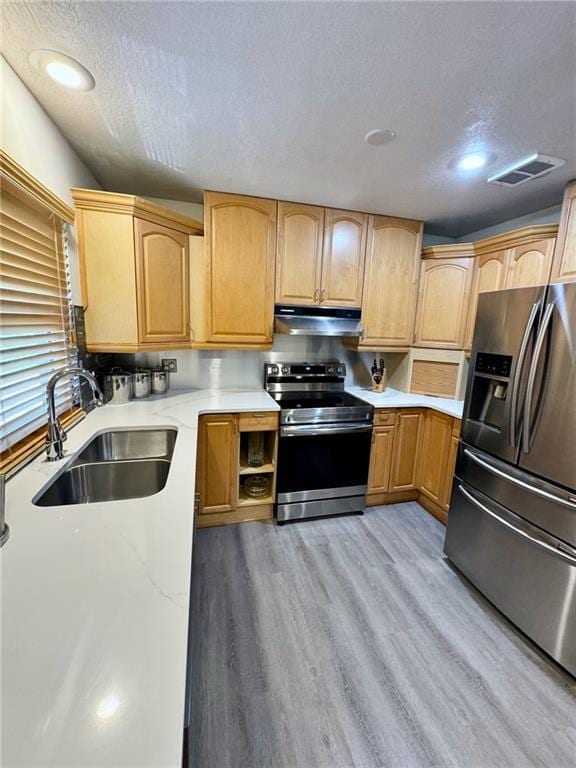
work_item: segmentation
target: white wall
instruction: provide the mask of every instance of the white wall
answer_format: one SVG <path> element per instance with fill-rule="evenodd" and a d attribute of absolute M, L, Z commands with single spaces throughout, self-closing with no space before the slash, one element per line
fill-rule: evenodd
<path fill-rule="evenodd" d="M 32 175 L 68 204 L 72 204 L 70 188 L 74 186 L 96 188 L 100 186 L 90 171 L 78 156 L 56 126 L 31 93 L 4 59 L 0 55 L 0 71 L 2 98 L 1 106 L 0 143 L 3 149 Z M 73 301 L 79 302 L 79 277 L 75 237 L 73 232 L 70 245 L 72 288 Z"/>
<path fill-rule="evenodd" d="M 561 210 L 561 205 L 558 205 L 506 221 L 494 226 L 472 232 L 465 235 L 457 239 L 457 242 L 471 242 L 512 230 L 527 226 L 551 224 L 558 224 L 560 220 Z"/>
<path fill-rule="evenodd" d="M 178 212 L 184 215 L 202 222 L 203 220 L 203 205 L 199 203 L 151 197 L 147 196 L 144 198 Z"/>

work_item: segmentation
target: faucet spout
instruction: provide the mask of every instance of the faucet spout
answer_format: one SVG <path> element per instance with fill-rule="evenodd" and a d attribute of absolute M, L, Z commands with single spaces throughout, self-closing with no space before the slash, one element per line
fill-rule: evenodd
<path fill-rule="evenodd" d="M 63 443 L 67 436 L 56 413 L 55 394 L 55 386 L 62 378 L 77 376 L 85 379 L 90 385 L 92 393 L 92 402 L 98 407 L 103 406 L 105 402 L 103 393 L 96 379 L 93 374 L 79 367 L 72 366 L 61 369 L 54 374 L 47 383 L 46 392 L 48 412 L 48 421 L 46 441 L 46 452 L 48 461 L 61 460 L 64 456 Z"/>

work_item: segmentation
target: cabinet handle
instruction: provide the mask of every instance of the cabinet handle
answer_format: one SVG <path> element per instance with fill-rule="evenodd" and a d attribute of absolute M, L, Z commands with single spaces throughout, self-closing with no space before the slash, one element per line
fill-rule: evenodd
<path fill-rule="evenodd" d="M 322 288 L 324 289 L 321 289 L 320 298 L 320 302 L 323 302 L 325 299 L 326 293 L 326 289 Z"/>
<path fill-rule="evenodd" d="M 319 302 L 320 296 L 320 289 L 316 288 L 314 292 L 314 297 L 313 299 L 315 303 L 318 302 Z"/>

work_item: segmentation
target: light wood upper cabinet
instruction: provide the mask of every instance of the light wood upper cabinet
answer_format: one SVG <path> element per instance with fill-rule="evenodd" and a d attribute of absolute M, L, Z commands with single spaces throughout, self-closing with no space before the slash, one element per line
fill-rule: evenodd
<path fill-rule="evenodd" d="M 368 494 L 375 493 L 383 493 L 387 492 L 389 488 L 391 467 L 393 451 L 395 430 L 395 426 L 375 427 L 373 432 L 368 483 Z"/>
<path fill-rule="evenodd" d="M 140 219 L 135 219 L 136 269 L 138 284 L 138 307 L 139 336 L 142 342 L 187 341 L 189 332 L 189 296 L 188 275 L 189 265 L 188 236 L 163 226 Z"/>
<path fill-rule="evenodd" d="M 322 304 L 335 307 L 360 307 L 362 298 L 368 215 L 360 213 L 331 209 L 325 209 L 325 222 L 320 300 Z"/>
<path fill-rule="evenodd" d="M 470 244 L 433 247 L 424 249 L 421 267 L 415 330 L 415 345 L 430 348 L 463 349 L 465 344 L 470 295 L 473 272 L 473 248 Z"/>
<path fill-rule="evenodd" d="M 450 452 L 453 427 L 453 418 L 437 411 L 428 408 L 425 416 L 419 456 L 418 479 L 420 490 L 436 503 L 443 505 L 445 500 L 447 463 Z"/>
<path fill-rule="evenodd" d="M 570 183 L 566 188 L 564 196 L 559 231 L 554 253 L 554 258 L 551 278 L 552 282 L 576 282 L 576 180 Z"/>
<path fill-rule="evenodd" d="M 203 234 L 202 224 L 167 208 L 134 196 L 94 190 L 74 188 L 72 192 L 75 206 L 81 281 L 84 307 L 87 347 L 92 352 L 133 352 L 155 349 L 181 348 L 189 346 L 189 237 Z"/>
<path fill-rule="evenodd" d="M 266 199 L 206 191 L 204 198 L 206 231 L 205 240 L 208 274 L 209 317 L 208 322 L 208 341 L 232 344 L 264 344 L 272 342 L 274 301 L 274 281 L 277 201 Z"/>
<path fill-rule="evenodd" d="M 507 264 L 505 288 L 516 288 L 547 284 L 550 277 L 555 238 L 549 238 L 544 240 L 518 246 L 510 250 Z"/>
<path fill-rule="evenodd" d="M 278 205 L 278 222 L 276 268 L 276 303 L 281 304 L 308 305 L 319 303 L 320 297 L 322 262 L 322 252 L 324 228 L 324 208 L 280 201 Z"/>
<path fill-rule="evenodd" d="M 237 414 L 216 414 L 201 416 L 199 424 L 197 469 L 197 492 L 200 498 L 199 514 L 230 512 L 236 510 L 238 495 L 239 438 Z"/>
<path fill-rule="evenodd" d="M 362 320 L 364 331 L 359 347 L 411 346 L 413 338 L 415 313 L 417 297 L 423 224 L 417 221 L 370 215 L 368 221 L 368 231 L 364 285 L 362 303 Z"/>
<path fill-rule="evenodd" d="M 508 259 L 508 250 L 495 251 L 497 252 L 479 255 L 475 261 L 469 313 L 466 336 L 465 349 L 471 349 L 473 338 L 479 295 L 484 292 L 504 289 L 506 278 L 506 270 Z"/>
<path fill-rule="evenodd" d="M 396 421 L 396 431 L 395 431 L 389 491 L 400 491 L 413 490 L 417 488 L 417 468 L 418 452 L 421 430 L 424 420 L 424 411 L 420 409 L 405 409 L 398 410 Z"/>

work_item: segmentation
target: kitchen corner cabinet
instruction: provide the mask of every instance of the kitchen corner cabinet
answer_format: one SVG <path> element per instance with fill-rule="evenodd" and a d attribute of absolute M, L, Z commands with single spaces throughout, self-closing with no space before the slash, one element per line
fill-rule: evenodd
<path fill-rule="evenodd" d="M 85 310 L 86 344 L 89 351 L 128 352 L 185 347 L 189 346 L 189 237 L 202 234 L 202 224 L 149 201 L 130 195 L 74 188 L 72 194 L 75 205 L 82 291 Z"/>
<path fill-rule="evenodd" d="M 554 254 L 551 278 L 551 282 L 576 282 L 576 179 L 566 186 L 563 202 L 561 218 Z"/>
<path fill-rule="evenodd" d="M 366 260 L 362 305 L 363 335 L 359 343 L 359 348 L 375 349 L 393 347 L 409 347 L 413 340 L 415 314 L 417 299 L 423 226 L 422 222 L 382 216 L 371 215 L 368 219 L 368 230 Z"/>
<path fill-rule="evenodd" d="M 430 348 L 455 349 L 463 349 L 465 343 L 474 261 L 473 244 L 454 244 L 456 245 L 432 246 L 424 249 L 422 255 L 414 340 L 415 346 Z"/>
<path fill-rule="evenodd" d="M 278 225 L 276 267 L 276 303 L 292 305 L 315 305 L 359 308 L 361 304 L 366 246 L 367 214 L 331 209 L 280 201 L 278 205 Z"/>
<path fill-rule="evenodd" d="M 275 258 L 277 207 L 277 201 L 260 198 L 207 191 L 204 196 L 205 238 L 207 276 L 207 342 L 241 347 L 245 345 L 268 345 L 272 343 L 273 329 Z"/>

